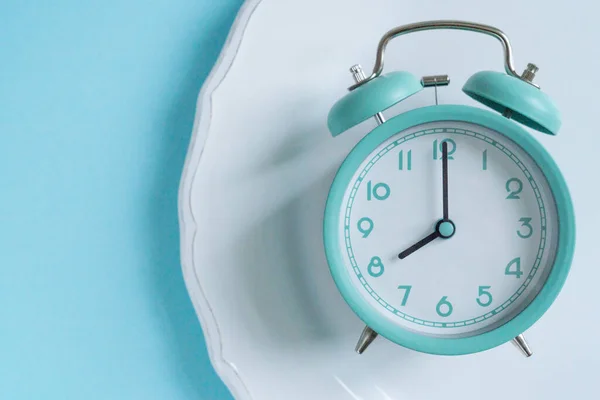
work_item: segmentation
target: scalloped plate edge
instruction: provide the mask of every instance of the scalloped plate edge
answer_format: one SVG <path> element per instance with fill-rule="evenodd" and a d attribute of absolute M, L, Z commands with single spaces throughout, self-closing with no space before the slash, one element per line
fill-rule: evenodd
<path fill-rule="evenodd" d="M 212 116 L 212 96 L 226 76 L 235 59 L 243 38 L 244 33 L 255 10 L 262 0 L 246 0 L 240 8 L 217 61 L 203 84 L 197 100 L 196 111 L 192 134 L 182 173 L 179 189 L 178 211 L 180 228 L 180 256 L 185 284 L 204 333 L 205 339 L 210 360 L 217 373 L 236 399 L 253 399 L 234 365 L 224 358 L 222 343 L 219 327 L 211 306 L 205 295 L 199 278 L 196 273 L 196 266 L 194 262 L 194 244 L 197 231 L 197 227 L 192 208 L 191 197 L 196 175 L 201 163 L 205 143 L 209 134 Z"/>

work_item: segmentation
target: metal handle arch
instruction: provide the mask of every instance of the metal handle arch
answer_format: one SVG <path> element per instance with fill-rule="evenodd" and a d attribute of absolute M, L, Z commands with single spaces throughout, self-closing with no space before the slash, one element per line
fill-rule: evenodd
<path fill-rule="evenodd" d="M 504 65 L 506 73 L 517 78 L 522 79 L 519 74 L 515 71 L 513 60 L 512 49 L 508 38 L 504 32 L 494 27 L 487 25 L 472 22 L 455 20 L 433 20 L 404 25 L 395 28 L 387 32 L 382 38 L 379 43 L 377 51 L 376 59 L 372 74 L 364 80 L 348 88 L 352 90 L 380 76 L 383 71 L 384 65 L 384 57 L 387 44 L 396 37 L 410 33 L 421 31 L 443 29 L 462 30 L 471 31 L 488 35 L 494 37 L 500 41 L 503 47 L 504 55 Z M 527 80 L 523 80 L 529 83 Z"/>

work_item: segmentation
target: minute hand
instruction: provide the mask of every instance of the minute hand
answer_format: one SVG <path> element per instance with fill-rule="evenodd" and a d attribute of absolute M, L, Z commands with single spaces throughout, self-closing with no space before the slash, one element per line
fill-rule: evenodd
<path fill-rule="evenodd" d="M 443 141 L 442 144 L 442 171 L 443 179 L 442 177 L 443 191 L 443 220 L 449 220 L 448 201 L 448 149 L 447 142 Z"/>

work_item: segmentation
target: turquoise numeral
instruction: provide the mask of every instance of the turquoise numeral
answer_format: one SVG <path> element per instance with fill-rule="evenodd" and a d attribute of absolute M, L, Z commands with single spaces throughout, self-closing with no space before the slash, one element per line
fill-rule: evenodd
<path fill-rule="evenodd" d="M 438 142 L 437 138 L 433 143 L 433 160 L 437 160 L 442 158 L 443 151 L 442 148 L 442 143 L 447 142 L 448 144 L 448 160 L 450 160 L 454 159 L 452 155 L 453 155 L 456 150 L 456 143 L 451 139 L 445 139 L 438 143 Z"/>
<path fill-rule="evenodd" d="M 476 300 L 479 305 L 483 307 L 485 307 L 489 306 L 492 302 L 492 296 L 490 292 L 487 290 L 491 288 L 491 286 L 479 286 L 479 296 Z M 484 301 L 482 301 L 482 296 L 487 299 Z"/>
<path fill-rule="evenodd" d="M 367 201 L 371 201 L 373 196 L 377 200 L 384 200 L 389 197 L 391 192 L 390 188 L 387 184 L 383 183 L 378 183 L 373 186 L 371 180 L 367 184 Z"/>
<path fill-rule="evenodd" d="M 515 275 L 518 280 L 523 274 L 521 270 L 520 256 L 510 261 L 508 265 L 506 266 L 505 271 L 505 275 Z M 511 270 L 511 268 L 514 264 L 514 269 Z"/>
<path fill-rule="evenodd" d="M 406 160 L 407 165 L 406 166 L 406 170 L 411 170 L 412 168 L 412 150 L 408 150 Z M 399 170 L 403 170 L 404 168 L 404 156 L 403 151 L 402 149 L 399 153 Z"/>
<path fill-rule="evenodd" d="M 487 150 L 484 150 L 483 153 L 482 168 L 483 170 L 487 170 Z"/>
<path fill-rule="evenodd" d="M 436 311 L 438 315 L 442 317 L 446 317 L 450 316 L 453 310 L 452 304 L 451 303 L 447 301 L 447 296 L 443 296 L 436 306 Z M 442 311 L 442 306 L 445 306 L 446 311 Z"/>
<path fill-rule="evenodd" d="M 520 194 L 521 193 L 523 189 L 523 185 L 522 181 L 517 178 L 512 178 L 507 181 L 506 186 L 506 190 L 510 194 L 505 198 L 510 199 L 520 199 L 519 193 Z"/>
<path fill-rule="evenodd" d="M 377 277 L 381 276 L 384 272 L 384 265 L 383 265 L 380 257 L 374 256 L 371 260 L 368 266 L 368 273 L 373 277 Z"/>
<path fill-rule="evenodd" d="M 405 290 L 404 296 L 402 301 L 401 306 L 405 306 L 410 292 L 412 287 L 413 286 L 398 286 L 398 289 Z"/>
<path fill-rule="evenodd" d="M 374 227 L 374 223 L 373 222 L 370 218 L 366 217 L 364 217 L 359 220 L 357 224 L 358 230 L 359 232 L 363 234 L 363 238 L 367 238 L 372 231 Z"/>
<path fill-rule="evenodd" d="M 523 233 L 522 234 L 521 229 L 517 230 L 517 235 L 521 238 L 525 239 L 531 237 L 533 233 L 533 228 L 531 224 L 532 218 L 524 217 L 518 221 L 522 222 L 522 226 L 520 227 L 524 227 L 527 228 L 527 233 Z"/>

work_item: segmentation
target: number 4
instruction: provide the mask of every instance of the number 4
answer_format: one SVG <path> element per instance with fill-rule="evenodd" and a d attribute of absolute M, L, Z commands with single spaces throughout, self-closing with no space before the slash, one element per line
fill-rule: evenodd
<path fill-rule="evenodd" d="M 523 274 L 522 270 L 521 272 L 520 258 L 521 257 L 517 257 L 510 261 L 508 265 L 506 266 L 505 271 L 505 275 L 515 275 L 518 280 Z M 512 266 L 514 266 L 514 270 L 510 270 Z"/>

